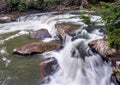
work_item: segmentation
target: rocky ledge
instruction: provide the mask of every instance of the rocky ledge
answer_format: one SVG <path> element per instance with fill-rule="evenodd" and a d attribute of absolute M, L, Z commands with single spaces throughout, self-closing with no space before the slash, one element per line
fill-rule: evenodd
<path fill-rule="evenodd" d="M 115 49 L 110 48 L 110 47 L 106 40 L 104 39 L 96 39 L 98 40 L 94 40 L 88 44 L 94 52 L 95 52 L 102 56 L 102 58 L 106 59 L 107 61 L 111 61 L 112 62 L 113 74 L 114 77 L 113 80 L 115 84 L 115 85 L 119 85 L 120 81 L 120 53 L 117 53 Z"/>

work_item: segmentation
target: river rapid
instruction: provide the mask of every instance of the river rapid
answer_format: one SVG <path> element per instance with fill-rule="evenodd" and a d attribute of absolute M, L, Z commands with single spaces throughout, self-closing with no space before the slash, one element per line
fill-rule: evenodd
<path fill-rule="evenodd" d="M 80 11 L 72 11 L 60 13 L 55 12 L 43 13 L 31 14 L 19 17 L 15 22 L 0 24 L 0 85 L 114 85 L 114 84 L 111 80 L 112 70 L 111 63 L 106 61 L 101 58 L 101 56 L 96 53 L 92 52 L 92 51 L 88 45 L 89 42 L 93 40 L 103 38 L 105 34 L 103 21 L 102 20 L 100 16 L 92 11 L 87 11 L 91 13 L 90 18 L 91 24 L 86 24 L 84 23 L 82 18 L 80 17 L 81 15 L 82 10 Z M 20 55 L 16 55 L 12 54 L 12 50 L 15 48 L 31 42 L 49 42 L 54 40 L 58 40 L 58 32 L 54 25 L 57 23 L 70 23 L 80 25 L 79 29 L 75 31 L 74 35 L 70 37 L 67 33 L 65 36 L 62 44 L 63 48 L 60 50 L 56 50 L 41 54 L 24 56 Z M 41 83 L 42 80 L 40 76 L 40 70 L 41 70 L 39 66 L 40 60 L 43 58 L 47 58 L 50 57 L 55 57 L 57 60 L 60 67 L 60 69 L 54 74 L 50 76 L 49 75 L 50 81 L 45 83 Z M 44 40 L 34 39 L 30 39 L 29 37 L 29 33 L 33 31 L 35 31 L 43 28 L 47 29 L 52 36 L 52 38 L 42 39 Z"/>

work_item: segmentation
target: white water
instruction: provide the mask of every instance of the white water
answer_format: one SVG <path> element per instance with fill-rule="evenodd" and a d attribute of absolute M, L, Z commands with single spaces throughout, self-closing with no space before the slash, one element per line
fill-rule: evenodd
<path fill-rule="evenodd" d="M 88 32 L 85 28 L 89 25 L 87 25 L 81 21 L 83 20 L 79 18 L 79 15 L 71 14 L 69 13 L 57 15 L 53 15 L 50 13 L 46 14 L 34 14 L 27 16 L 20 17 L 18 20 L 18 22 L 13 22 L 5 24 L 0 24 L 0 33 L 1 34 L 18 30 L 19 30 L 25 33 L 22 33 L 21 32 L 15 35 L 9 37 L 0 41 L 5 41 L 21 35 L 28 32 L 32 30 L 37 30 L 43 28 L 47 29 L 52 36 L 52 39 L 46 39 L 42 41 L 47 42 L 48 42 L 52 40 L 57 39 L 57 35 L 58 33 L 56 29 L 55 28 L 55 24 L 59 22 L 70 22 L 81 25 L 80 29 L 77 31 L 76 32 L 76 36 L 83 36 L 80 38 L 78 38 L 72 41 L 72 37 L 71 37 L 68 35 L 66 35 L 66 37 L 63 42 L 64 48 L 57 52 L 50 52 L 47 54 L 45 54 L 45 57 L 53 57 L 53 56 L 57 59 L 58 63 L 60 66 L 60 70 L 54 74 L 55 75 L 50 76 L 51 80 L 49 83 L 43 85 L 115 85 L 111 82 L 111 78 L 112 70 L 109 62 L 105 62 L 99 55 L 92 52 L 88 45 L 89 42 L 93 40 L 98 39 L 103 37 L 103 33 L 99 32 L 99 29 L 96 29 L 91 32 Z M 91 22 L 97 22 L 97 25 L 102 25 L 100 16 L 91 16 Z M 3 60 L 5 60 L 4 57 Z M 2 54 L 2 49 L 1 52 Z"/>

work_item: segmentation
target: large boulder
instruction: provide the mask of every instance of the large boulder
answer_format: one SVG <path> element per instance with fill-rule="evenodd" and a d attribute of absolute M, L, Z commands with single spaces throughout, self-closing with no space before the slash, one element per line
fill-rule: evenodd
<path fill-rule="evenodd" d="M 59 70 L 59 66 L 57 61 L 56 58 L 52 57 L 50 58 L 46 58 L 41 61 L 39 65 L 40 67 L 40 76 L 43 78 L 54 74 L 55 72 Z"/>
<path fill-rule="evenodd" d="M 48 31 L 49 30 L 43 29 L 39 29 L 41 30 L 38 30 L 34 32 L 31 34 L 30 33 L 30 38 L 42 39 L 47 38 L 51 38 L 52 37 Z"/>
<path fill-rule="evenodd" d="M 55 25 L 56 30 L 57 29 L 60 36 L 60 38 L 64 39 L 65 35 L 65 34 L 72 35 L 74 34 L 76 30 L 81 26 L 79 25 L 78 25 L 70 23 L 59 23 Z"/>
<path fill-rule="evenodd" d="M 99 54 L 103 57 L 105 58 L 111 56 L 112 56 L 116 53 L 115 49 L 111 49 L 109 45 L 106 40 L 102 39 L 96 39 L 98 40 L 94 40 L 88 44 L 91 48 L 91 49 Z"/>
<path fill-rule="evenodd" d="M 112 79 L 115 84 L 115 85 L 119 85 L 120 81 L 120 53 L 115 53 L 117 52 L 113 49 L 111 49 L 109 45 L 105 39 L 98 39 L 96 40 L 95 40 L 91 42 L 88 44 L 91 48 L 91 49 L 99 54 L 105 59 L 111 61 L 112 63 L 113 72 Z"/>
<path fill-rule="evenodd" d="M 13 52 L 13 53 L 18 54 L 27 55 L 35 53 L 41 53 L 50 51 L 55 49 L 60 46 L 59 45 L 58 43 L 51 43 L 53 42 L 48 43 L 44 43 L 40 42 L 42 43 L 32 43 L 24 45 L 20 47 L 14 49 Z"/>

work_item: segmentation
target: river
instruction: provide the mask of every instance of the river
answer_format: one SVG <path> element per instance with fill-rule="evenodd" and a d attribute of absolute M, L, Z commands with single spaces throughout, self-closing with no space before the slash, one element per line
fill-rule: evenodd
<path fill-rule="evenodd" d="M 89 48 L 88 43 L 93 40 L 103 38 L 105 34 L 104 29 L 104 25 L 102 21 L 100 16 L 91 11 L 88 11 L 93 15 L 90 15 L 90 19 L 93 24 L 89 26 L 89 25 L 84 23 L 80 17 L 82 11 L 70 11 L 68 12 L 59 13 L 55 12 L 43 13 L 31 14 L 19 17 L 15 22 L 0 24 L 0 85 L 114 85 L 111 80 L 112 70 L 111 63 L 106 61 L 101 58 L 101 56 L 95 53 Z M 49 42 L 53 40 L 57 40 L 58 39 L 57 34 L 58 36 L 58 33 L 55 27 L 56 22 L 57 23 L 62 23 L 60 22 L 76 24 L 80 25 L 79 29 L 76 31 L 74 36 L 70 36 L 66 34 L 63 44 L 64 48 L 58 51 L 52 51 L 45 53 L 42 55 L 36 54 L 38 55 L 31 55 L 27 56 L 17 55 L 12 54 L 12 50 L 15 48 L 30 42 Z M 39 64 L 41 59 L 45 57 L 51 57 L 51 56 L 56 58 L 60 67 L 59 71 L 58 71 L 54 74 L 50 76 L 49 75 L 50 81 L 51 82 L 45 83 L 41 83 L 40 70 Z M 29 38 L 29 33 L 36 30 L 43 28 L 47 29 L 52 36 L 53 37 L 50 39 L 38 40 L 33 39 L 33 40 Z"/>

